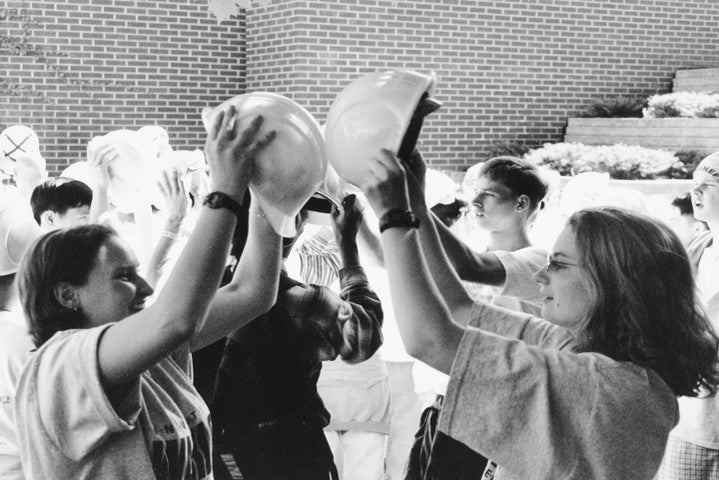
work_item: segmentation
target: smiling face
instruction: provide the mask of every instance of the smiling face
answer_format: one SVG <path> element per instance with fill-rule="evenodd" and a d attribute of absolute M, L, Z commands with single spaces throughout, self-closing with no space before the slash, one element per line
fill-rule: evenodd
<path fill-rule="evenodd" d="M 138 260 L 127 244 L 115 235 L 104 245 L 100 248 L 85 285 L 76 288 L 76 294 L 81 308 L 91 327 L 119 321 L 143 309 L 146 298 L 153 293 L 153 289 L 137 272 Z"/>
<path fill-rule="evenodd" d="M 480 176 L 477 181 L 476 188 L 476 195 L 472 201 L 472 210 L 476 216 L 478 222 L 481 227 L 489 231 L 500 231 L 509 228 L 516 220 L 517 211 L 516 208 L 517 198 L 510 189 L 501 183 L 493 180 L 486 176 Z"/>
<path fill-rule="evenodd" d="M 577 338 L 578 332 L 582 329 L 595 302 L 589 287 L 589 275 L 579 265 L 579 255 L 576 244 L 576 235 L 571 227 L 567 226 L 559 235 L 556 241 L 547 265 L 535 275 L 535 279 L 541 284 L 540 292 L 544 297 L 542 309 L 542 317 L 546 320 L 567 329 Z"/>
<path fill-rule="evenodd" d="M 704 221 L 710 223 L 715 223 L 719 221 L 719 174 L 708 169 L 698 168 L 693 175 L 691 195 L 694 212 L 694 217 L 698 220 Z"/>

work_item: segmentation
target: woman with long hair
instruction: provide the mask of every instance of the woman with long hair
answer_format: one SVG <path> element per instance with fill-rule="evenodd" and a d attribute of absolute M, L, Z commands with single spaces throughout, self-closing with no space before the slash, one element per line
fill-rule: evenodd
<path fill-rule="evenodd" d="M 471 300 L 447 262 L 435 228 L 420 200 L 421 187 L 391 152 L 385 151 L 369 162 L 370 179 L 362 188 L 380 220 L 383 246 L 397 320 L 408 353 L 451 376 L 439 429 L 499 464 L 497 479 L 651 479 L 659 468 L 670 429 L 678 422 L 677 396 L 713 395 L 719 378 L 717 359 L 719 340 L 698 305 L 690 266 L 682 243 L 668 227 L 652 219 L 615 208 L 586 209 L 573 215 L 557 239 L 545 267 L 535 275 L 544 298 L 541 319 Z"/>
<path fill-rule="evenodd" d="M 259 116 L 244 130 L 233 107 L 218 115 L 206 141 L 213 191 L 205 200 L 206 205 L 189 240 L 166 283 L 152 305 L 144 306 L 153 289 L 138 273 L 138 260 L 130 247 L 111 229 L 97 224 L 52 232 L 38 239 L 25 256 L 18 273 L 21 301 L 37 351 L 33 354 L 17 385 L 16 409 L 19 441 L 24 473 L 29 478 L 60 479 L 132 478 L 137 479 L 212 479 L 211 440 L 208 408 L 193 386 L 190 353 L 217 340 L 270 308 L 275 301 L 280 263 L 280 240 L 260 210 L 249 217 L 249 241 L 232 282 L 218 291 L 231 240 L 256 157 L 272 140 L 275 134 L 259 135 L 262 120 Z"/>

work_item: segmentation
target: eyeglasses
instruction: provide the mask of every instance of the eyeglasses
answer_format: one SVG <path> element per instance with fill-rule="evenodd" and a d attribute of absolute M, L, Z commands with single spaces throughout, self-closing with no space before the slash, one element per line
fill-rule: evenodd
<path fill-rule="evenodd" d="M 564 268 L 573 266 L 578 267 L 578 263 L 565 262 L 552 259 L 551 254 L 547 256 L 547 271 L 555 271 Z"/>

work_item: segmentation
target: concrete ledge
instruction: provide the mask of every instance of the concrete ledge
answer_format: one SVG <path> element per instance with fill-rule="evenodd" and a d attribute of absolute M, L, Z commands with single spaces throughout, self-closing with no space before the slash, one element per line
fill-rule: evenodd
<path fill-rule="evenodd" d="M 676 71 L 673 83 L 673 92 L 685 91 L 698 92 L 719 92 L 719 68 L 703 69 L 681 70 Z"/>
<path fill-rule="evenodd" d="M 669 150 L 674 152 L 681 150 L 698 150 L 708 154 L 719 150 L 719 118 L 706 119 L 702 118 L 666 118 L 654 119 L 632 118 L 569 118 L 565 134 L 564 142 L 582 143 L 588 145 L 611 145 L 619 143 Z"/>

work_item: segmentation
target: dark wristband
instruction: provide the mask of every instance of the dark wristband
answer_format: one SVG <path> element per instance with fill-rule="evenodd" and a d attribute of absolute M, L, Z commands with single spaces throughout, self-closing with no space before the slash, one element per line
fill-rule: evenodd
<path fill-rule="evenodd" d="M 380 218 L 379 225 L 380 234 L 389 228 L 398 227 L 419 228 L 420 221 L 410 210 L 390 209 Z"/>
<path fill-rule="evenodd" d="M 236 215 L 239 219 L 243 212 L 242 206 L 236 201 L 226 194 L 218 191 L 216 191 L 208 194 L 203 201 L 203 205 L 213 209 L 226 208 Z"/>

